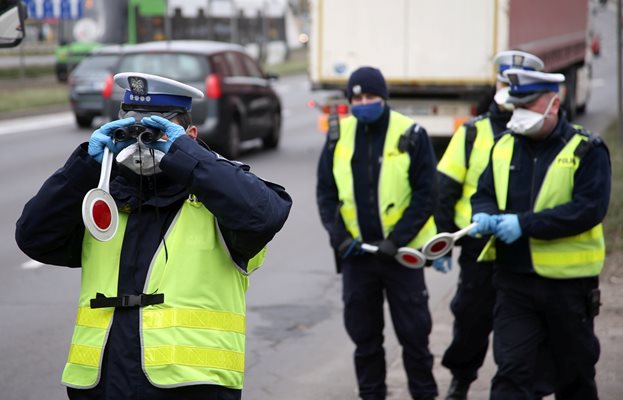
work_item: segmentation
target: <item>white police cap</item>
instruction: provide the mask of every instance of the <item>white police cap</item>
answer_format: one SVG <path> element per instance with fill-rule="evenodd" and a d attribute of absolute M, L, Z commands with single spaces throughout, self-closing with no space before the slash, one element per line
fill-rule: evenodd
<path fill-rule="evenodd" d="M 201 99 L 205 95 L 199 90 L 186 84 L 167 78 L 150 74 L 134 72 L 117 73 L 114 77 L 115 83 L 121 87 L 126 89 L 122 103 L 124 109 L 131 108 L 137 108 L 144 110 L 162 111 L 168 109 L 182 109 L 188 111 L 192 108 L 192 98 Z"/>
<path fill-rule="evenodd" d="M 559 92 L 559 83 L 564 82 L 565 76 L 559 73 L 547 73 L 539 71 L 533 71 L 521 69 L 507 69 L 503 74 L 506 79 L 508 79 L 510 88 L 508 102 L 512 104 L 520 105 L 529 103 L 535 100 L 544 93 L 549 92 Z"/>
<path fill-rule="evenodd" d="M 504 77 L 503 72 L 509 69 L 521 69 L 537 71 L 543 70 L 544 64 L 540 58 L 532 54 L 523 51 L 515 50 L 508 50 L 497 53 L 494 59 L 494 64 L 498 66 L 498 70 L 497 79 L 502 82 L 508 83 L 507 79 Z"/>

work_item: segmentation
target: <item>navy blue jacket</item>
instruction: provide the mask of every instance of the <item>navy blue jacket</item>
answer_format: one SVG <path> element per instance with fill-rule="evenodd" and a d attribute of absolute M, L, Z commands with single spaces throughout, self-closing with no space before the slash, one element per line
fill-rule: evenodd
<path fill-rule="evenodd" d="M 601 140 L 580 159 L 580 164 L 575 173 L 572 201 L 566 204 L 538 212 L 533 211 L 535 201 L 549 166 L 557 155 L 577 131 L 560 113 L 558 124 L 549 136 L 541 141 L 535 141 L 523 135 L 514 134 L 515 144 L 510 169 L 509 186 L 506 213 L 518 214 L 522 235 L 518 240 L 510 244 L 496 240 L 496 264 L 505 270 L 523 273 L 534 273 L 529 248 L 529 237 L 546 240 L 575 235 L 590 229 L 601 222 L 606 214 L 609 202 L 611 183 L 611 170 L 608 149 Z M 490 164 L 480 178 L 477 191 L 471 198 L 473 213 L 499 214 L 493 180 L 492 166 Z"/>
<path fill-rule="evenodd" d="M 361 234 L 364 242 L 372 243 L 384 240 L 378 205 L 378 184 L 384 143 L 389 122 L 390 110 L 388 106 L 380 119 L 370 124 L 357 123 L 354 154 L 351 163 L 354 185 L 354 192 Z M 396 224 L 388 237 L 399 247 L 408 244 L 421 229 L 433 211 L 436 198 L 435 158 L 431 143 L 425 130 L 421 127 L 414 134 L 414 142 L 408 149 L 411 160 L 409 175 L 412 194 L 410 202 L 402 217 Z M 331 243 L 335 250 L 343 240 L 350 237 L 339 212 L 340 207 L 336 183 L 333 174 L 333 151 L 328 137 L 319 160 L 317 172 L 317 199 L 321 220 L 330 237 Z"/>
<path fill-rule="evenodd" d="M 228 248 L 234 259 L 242 266 L 271 240 L 284 224 L 291 206 L 291 198 L 281 186 L 261 180 L 250 172 L 248 166 L 223 159 L 202 147 L 188 136 L 182 136 L 175 141 L 160 163 L 163 173 L 148 177 L 140 177 L 121 166 L 114 168 L 110 189 L 120 211 L 129 214 L 121 255 L 118 295 L 141 294 L 150 263 L 171 222 L 191 192 L 216 216 Z M 101 166 L 88 155 L 84 144 L 75 150 L 66 163 L 47 180 L 39 191 L 26 205 L 16 227 L 16 240 L 19 247 L 30 257 L 42 263 L 80 268 L 82 243 L 85 228 L 81 216 L 81 205 L 84 195 L 98 183 Z M 100 382 L 94 389 L 84 390 L 68 389 L 71 398 L 88 399 L 131 399 L 144 398 L 154 399 L 191 398 L 204 398 L 214 392 L 214 387 L 200 386 L 172 389 L 158 389 L 148 383 L 141 368 L 141 356 L 139 332 L 139 308 L 116 308 L 104 356 Z"/>

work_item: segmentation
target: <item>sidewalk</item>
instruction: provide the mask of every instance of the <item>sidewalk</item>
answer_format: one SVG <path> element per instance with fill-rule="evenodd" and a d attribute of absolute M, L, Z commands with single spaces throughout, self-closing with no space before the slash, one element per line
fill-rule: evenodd
<path fill-rule="evenodd" d="M 596 332 L 601 344 L 601 355 L 597 368 L 597 381 L 600 400 L 623 400 L 623 268 L 618 267 L 623 265 L 623 253 L 608 255 L 607 264 L 601 275 L 602 307 L 599 315 L 596 319 Z M 433 311 L 433 328 L 430 338 L 430 347 L 435 359 L 434 373 L 439 389 L 439 395 L 438 400 L 444 399 L 452 376 L 447 369 L 441 366 L 441 358 L 451 339 L 453 318 L 448 306 L 454 293 L 450 293 Z M 406 384 L 406 380 L 400 353 L 396 351 L 392 359 L 388 359 L 389 364 L 387 381 L 390 394 L 387 399 L 396 400 L 410 400 Z M 472 384 L 469 394 L 469 400 L 488 400 L 489 396 L 490 381 L 496 370 L 490 348 L 484 366 L 479 370 L 479 379 Z M 547 396 L 547 400 L 554 399 L 554 396 Z"/>

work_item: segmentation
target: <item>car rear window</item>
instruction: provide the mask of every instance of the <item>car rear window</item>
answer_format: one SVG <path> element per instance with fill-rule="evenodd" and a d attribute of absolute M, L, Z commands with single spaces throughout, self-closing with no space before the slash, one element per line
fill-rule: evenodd
<path fill-rule="evenodd" d="M 108 55 L 93 55 L 86 58 L 81 61 L 78 65 L 74 71 L 74 73 L 78 72 L 79 73 L 83 71 L 112 70 L 118 61 L 120 56 L 113 54 Z"/>
<path fill-rule="evenodd" d="M 119 65 L 118 72 L 137 72 L 153 74 L 184 82 L 203 80 L 204 75 L 202 70 L 205 64 L 200 56 L 189 54 L 149 53 L 143 53 L 141 54 L 129 54 L 123 57 Z"/>

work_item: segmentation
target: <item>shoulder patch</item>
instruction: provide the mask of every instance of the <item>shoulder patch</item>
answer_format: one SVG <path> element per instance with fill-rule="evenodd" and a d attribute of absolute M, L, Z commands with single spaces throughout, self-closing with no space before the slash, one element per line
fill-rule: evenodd
<path fill-rule="evenodd" d="M 596 147 L 604 144 L 603 139 L 599 136 L 589 131 L 585 130 L 581 128 L 580 129 L 576 128 L 576 133 L 581 135 L 587 138 L 587 140 L 583 140 L 579 143 L 574 152 L 574 155 L 581 158 L 590 150 L 594 147 Z"/>
<path fill-rule="evenodd" d="M 405 131 L 400 137 L 398 143 L 398 150 L 403 153 L 415 147 L 417 140 L 418 135 L 422 129 L 420 125 L 415 123 Z"/>
<path fill-rule="evenodd" d="M 483 114 L 482 114 L 472 117 L 463 124 L 466 127 L 470 125 L 472 126 L 476 124 L 475 123 L 479 121 L 490 117 L 490 113 L 488 112 Z"/>

